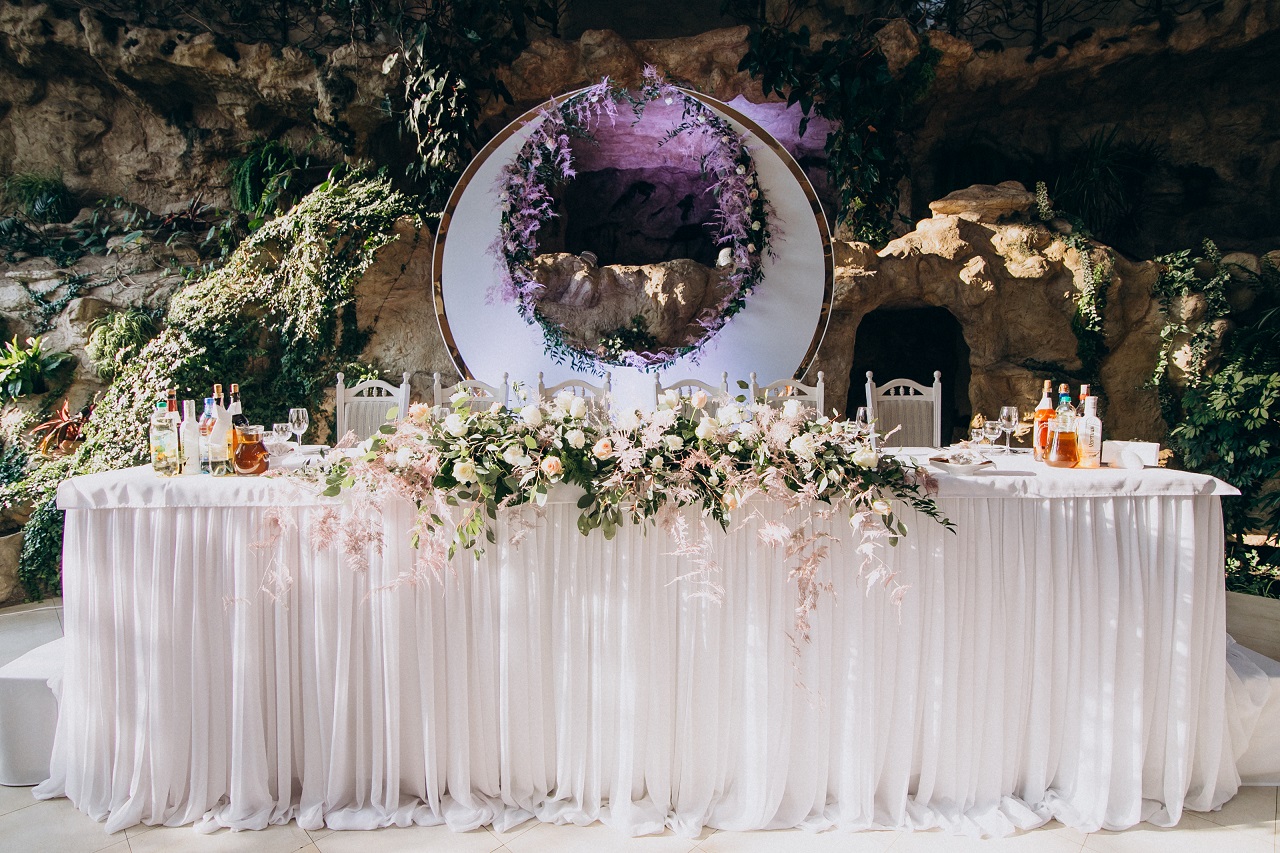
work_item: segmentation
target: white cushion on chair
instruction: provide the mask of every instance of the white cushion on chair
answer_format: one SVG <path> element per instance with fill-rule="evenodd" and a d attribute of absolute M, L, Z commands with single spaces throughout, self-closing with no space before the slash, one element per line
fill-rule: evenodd
<path fill-rule="evenodd" d="M 0 669 L 0 786 L 26 786 L 38 784 L 48 778 L 59 705 L 50 684 L 51 680 L 60 681 L 63 669 L 64 639 L 60 638 L 28 652 Z"/>

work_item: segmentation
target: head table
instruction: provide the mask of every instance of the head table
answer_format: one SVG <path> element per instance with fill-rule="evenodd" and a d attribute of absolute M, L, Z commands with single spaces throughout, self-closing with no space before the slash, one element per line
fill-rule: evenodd
<path fill-rule="evenodd" d="M 1057 471 L 1014 455 L 990 472 L 961 477 L 938 474 L 940 506 L 957 530 L 911 515 L 909 535 L 882 555 L 909 588 L 896 607 L 884 589 L 859 583 L 857 546 L 842 513 L 813 523 L 833 536 L 823 575 L 832 585 L 812 616 L 809 640 L 795 637 L 796 593 L 782 549 L 761 543 L 757 528 L 785 511 L 779 503 L 756 498 L 727 533 L 712 525 L 710 585 L 661 527 L 624 526 L 613 541 L 577 532 L 574 494 L 554 494 L 546 507 L 500 512 L 497 540 L 479 560 L 463 552 L 439 581 L 403 583 L 414 562 L 411 506 L 394 501 L 382 508 L 383 546 L 366 551 L 367 568 L 353 569 L 339 548 L 317 549 L 309 522 L 329 500 L 280 478 L 160 478 L 143 468 L 76 478 L 65 483 L 64 616 L 68 650 L 52 771 L 37 796 L 65 796 L 112 831 L 139 823 L 251 829 L 295 819 L 306 829 L 445 823 L 458 830 L 540 821 L 608 824 L 633 834 L 720 829 L 923 827 L 994 836 L 1057 819 L 1082 831 L 1177 822 L 1183 809 L 1217 809 L 1240 785 L 1227 711 L 1221 497 L 1236 491 L 1209 477 L 1168 470 Z"/>

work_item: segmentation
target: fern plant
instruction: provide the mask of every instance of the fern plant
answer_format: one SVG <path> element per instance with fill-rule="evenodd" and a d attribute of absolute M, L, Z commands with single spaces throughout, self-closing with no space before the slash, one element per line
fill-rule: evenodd
<path fill-rule="evenodd" d="M 4 194 L 7 201 L 21 209 L 28 218 L 40 223 L 64 222 L 75 212 L 73 197 L 59 175 L 25 172 L 12 175 L 4 181 Z"/>
<path fill-rule="evenodd" d="M 103 380 L 111 381 L 128 361 L 135 357 L 156 334 L 156 322 L 148 312 L 135 308 L 108 314 L 91 322 L 85 349 L 98 374 Z"/>
<path fill-rule="evenodd" d="M 266 217 L 278 209 L 285 195 L 300 174 L 309 164 L 308 158 L 297 154 L 283 142 L 276 140 L 257 140 L 249 145 L 245 155 L 232 160 L 230 166 L 232 204 L 239 210 L 251 216 L 250 230 L 255 230 L 264 222 Z"/>

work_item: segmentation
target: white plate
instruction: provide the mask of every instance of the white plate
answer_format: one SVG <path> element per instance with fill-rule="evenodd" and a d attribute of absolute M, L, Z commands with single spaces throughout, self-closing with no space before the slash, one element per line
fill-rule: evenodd
<path fill-rule="evenodd" d="M 969 474 L 989 466 L 994 466 L 993 462 L 989 460 L 985 460 L 981 462 L 968 464 L 951 463 L 933 459 L 929 459 L 927 464 L 940 470 L 953 475 L 962 475 Z"/>
<path fill-rule="evenodd" d="M 320 445 L 303 445 L 298 449 L 301 454 L 313 455 L 322 454 L 329 450 L 329 445 L 318 444 Z"/>

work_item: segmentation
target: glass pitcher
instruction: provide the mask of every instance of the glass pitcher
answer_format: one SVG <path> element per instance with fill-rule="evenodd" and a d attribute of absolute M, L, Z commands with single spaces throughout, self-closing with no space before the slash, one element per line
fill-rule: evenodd
<path fill-rule="evenodd" d="M 263 425 L 247 425 L 235 428 L 236 434 L 234 465 L 237 475 L 258 475 L 268 471 L 268 454 L 263 439 Z"/>

